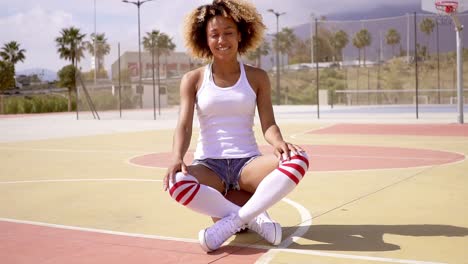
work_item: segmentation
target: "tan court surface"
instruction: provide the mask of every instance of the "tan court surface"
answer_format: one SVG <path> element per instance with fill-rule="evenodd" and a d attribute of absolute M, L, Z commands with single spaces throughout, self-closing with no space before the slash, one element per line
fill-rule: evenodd
<path fill-rule="evenodd" d="M 328 169 L 318 171 L 310 170 L 295 191 L 269 211 L 271 216 L 282 224 L 284 241 L 279 248 L 270 247 L 252 233 L 239 235 L 227 244 L 238 246 L 232 252 L 225 251 L 219 255 L 206 255 L 196 242 L 198 230 L 212 224 L 210 219 L 187 210 L 172 200 L 162 189 L 163 168 L 131 164 L 130 159 L 150 154 L 171 152 L 172 130 L 168 128 L 143 129 L 139 131 L 105 130 L 83 136 L 55 131 L 51 138 L 4 141 L 0 144 L 0 258 L 10 263 L 71 263 L 137 263 L 313 263 L 327 264 L 348 263 L 468 263 L 468 161 L 463 157 L 468 155 L 468 130 L 466 125 L 461 126 L 461 135 L 451 136 L 394 134 L 312 133 L 317 129 L 333 127 L 335 123 L 280 121 L 283 134 L 288 141 L 310 146 L 311 164 L 315 162 L 313 156 L 314 146 L 346 146 L 363 146 L 434 150 L 460 155 L 464 158 L 434 165 L 382 169 L 339 170 L 330 165 Z M 74 234 L 64 233 L 52 243 L 70 246 L 60 257 L 50 253 L 46 259 L 39 256 L 51 248 L 44 246 L 51 230 L 69 230 L 65 228 L 88 234 L 118 233 L 117 238 L 108 237 L 104 243 L 121 245 L 129 254 L 120 254 L 104 249 L 97 253 L 80 255 L 79 249 L 96 240 L 81 238 L 78 248 Z M 352 155 L 353 162 L 370 162 L 364 152 L 339 156 L 337 162 L 347 163 Z M 144 246 L 121 240 L 130 237 L 146 237 Z M 15 231 L 14 225 L 40 227 L 42 231 Z M 66 126 L 92 125 L 94 123 L 69 119 Z M 44 239 L 28 243 L 27 234 L 38 234 Z M 379 158 L 407 160 L 397 155 L 384 153 Z M 26 116 L 23 129 L 31 129 Z M 265 144 L 257 128 L 259 144 Z M 142 250 L 145 258 L 134 257 Z M 5 120 L 0 119 L 0 128 Z"/>

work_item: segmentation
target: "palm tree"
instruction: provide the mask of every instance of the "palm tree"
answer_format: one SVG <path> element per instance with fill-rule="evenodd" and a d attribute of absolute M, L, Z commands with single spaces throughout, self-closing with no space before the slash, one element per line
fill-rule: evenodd
<path fill-rule="evenodd" d="M 397 45 L 400 43 L 401 39 L 401 37 L 399 33 L 396 29 L 392 28 L 390 29 L 389 29 L 385 37 L 386 41 L 386 44 L 391 46 L 392 48 L 392 54 L 395 58 L 395 50 L 394 52 L 395 45 Z"/>
<path fill-rule="evenodd" d="M 158 91 L 158 95 L 160 92 L 160 86 L 161 88 L 160 81 L 160 55 L 163 54 L 166 56 L 166 79 L 168 75 L 167 72 L 167 55 L 169 55 L 171 51 L 173 51 L 176 47 L 171 38 L 166 34 L 162 33 L 158 30 L 152 30 L 151 32 L 147 32 L 145 37 L 143 37 L 143 46 L 147 51 L 151 52 L 153 63 L 153 86 L 154 84 L 154 57 L 156 54 L 157 60 L 157 71 Z M 159 101 L 159 95 L 158 98 Z M 159 112 L 160 115 L 160 109 Z"/>
<path fill-rule="evenodd" d="M 318 31 L 317 35 L 313 36 L 312 41 L 312 45 L 314 45 L 314 61 L 325 62 L 331 61 L 334 55 L 333 37 L 333 33 L 329 30 L 323 27 L 321 27 Z"/>
<path fill-rule="evenodd" d="M 162 33 L 158 30 L 154 30 L 146 33 L 148 34 L 143 38 L 143 45 L 146 50 L 150 52 L 154 55 L 156 55 L 157 61 L 157 65 L 158 73 L 159 75 L 160 55 L 166 55 L 166 72 L 167 70 L 167 56 L 170 52 L 174 50 L 176 46 L 168 35 L 164 33 Z"/>
<path fill-rule="evenodd" d="M 275 35 L 275 46 L 276 46 L 276 42 L 280 46 L 275 48 L 275 50 L 277 50 L 282 54 L 288 54 L 288 56 L 291 56 L 292 48 L 294 43 L 296 42 L 297 38 L 292 29 L 288 28 L 283 28 L 281 32 L 280 31 L 276 37 Z M 277 36 L 279 41 L 278 42 L 276 41 L 276 40 Z M 282 60 L 282 65 L 284 65 L 283 61 Z"/>
<path fill-rule="evenodd" d="M 361 64 L 361 50 L 363 47 L 362 41 L 361 40 L 358 36 L 357 33 L 353 38 L 352 43 L 353 41 L 353 45 L 358 49 L 358 66 L 362 65 Z"/>
<path fill-rule="evenodd" d="M 81 34 L 80 29 L 73 27 L 63 29 L 60 33 L 62 35 L 58 37 L 55 40 L 57 44 L 58 52 L 60 57 L 66 60 L 70 60 L 72 65 L 76 67 L 78 63 L 84 56 L 84 51 L 85 47 L 83 41 L 86 35 L 87 34 Z"/>
<path fill-rule="evenodd" d="M 342 62 L 344 59 L 343 55 L 343 51 L 344 47 L 346 47 L 349 42 L 349 38 L 347 33 L 345 31 L 341 30 L 339 30 L 339 31 L 335 33 L 333 40 L 334 45 L 335 49 L 336 52 L 339 53 L 340 57 Z"/>
<path fill-rule="evenodd" d="M 156 54 L 157 58 L 157 72 L 159 77 L 159 60 L 160 52 L 159 48 L 158 41 L 160 34 L 161 34 L 159 30 L 153 30 L 150 32 L 146 32 L 146 36 L 143 37 L 143 45 L 145 49 L 146 50 L 151 53 L 151 55 L 154 62 L 154 57 Z"/>
<path fill-rule="evenodd" d="M 433 31 L 435 26 L 435 24 L 433 20 L 429 18 L 424 18 L 426 19 L 423 19 L 419 26 L 420 26 L 420 30 L 427 35 L 427 39 L 428 43 L 427 46 L 429 46 L 430 40 L 429 38 Z M 427 54 L 423 53 L 425 57 Z M 427 47 L 426 50 L 427 52 Z"/>
<path fill-rule="evenodd" d="M 366 57 L 366 47 L 371 45 L 372 40 L 371 36 L 368 30 L 364 29 L 363 29 L 356 33 L 355 38 L 354 40 L 353 38 L 353 43 L 359 50 L 360 52 L 360 49 L 363 49 L 363 63 L 365 67 Z M 356 41 L 356 45 L 355 43 Z"/>
<path fill-rule="evenodd" d="M 97 63 L 97 66 L 96 64 L 98 75 L 103 69 L 104 71 L 104 56 L 109 54 L 111 49 L 109 43 L 108 45 L 107 40 L 105 37 L 105 33 L 100 34 L 96 34 L 96 36 L 93 32 L 90 37 L 91 37 L 91 40 L 86 42 L 86 48 L 90 54 L 94 56 L 95 53 L 96 57 Z M 96 54 L 94 49 L 95 45 L 93 44 L 96 44 Z"/>
<path fill-rule="evenodd" d="M 26 50 L 24 49 L 20 49 L 20 44 L 15 41 L 10 41 L 3 46 L 0 52 L 0 56 L 2 57 L 4 61 L 11 64 L 13 68 L 13 74 L 15 74 L 15 64 L 19 62 L 23 62 L 25 59 L 25 54 Z"/>
<path fill-rule="evenodd" d="M 62 35 L 58 37 L 55 40 L 57 44 L 58 52 L 60 57 L 66 60 L 70 60 L 74 70 L 68 70 L 64 71 L 64 74 L 74 74 L 68 77 L 72 79 L 71 84 L 68 88 L 68 111 L 72 111 L 72 91 L 75 90 L 76 84 L 75 76 L 77 65 L 80 59 L 84 57 L 84 52 L 85 48 L 83 40 L 87 34 L 81 34 L 80 29 L 73 27 L 63 29 L 60 33 Z"/>
<path fill-rule="evenodd" d="M 255 61 L 255 65 L 260 68 L 261 66 L 261 57 L 269 54 L 270 48 L 269 42 L 264 39 L 261 45 L 260 45 L 253 51 L 248 52 L 246 55 L 249 60 Z"/>
<path fill-rule="evenodd" d="M 165 61 L 166 76 L 168 76 L 168 70 L 167 72 L 168 66 L 168 62 L 167 57 L 169 54 L 175 50 L 176 46 L 173 42 L 172 38 L 171 38 L 166 34 L 161 32 L 158 38 L 157 45 L 159 49 L 161 54 L 164 55 Z M 158 62 L 159 64 L 159 60 L 158 58 Z"/>

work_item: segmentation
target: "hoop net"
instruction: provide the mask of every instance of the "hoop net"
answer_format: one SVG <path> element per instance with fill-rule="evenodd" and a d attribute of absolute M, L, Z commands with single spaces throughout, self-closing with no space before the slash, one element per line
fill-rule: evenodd
<path fill-rule="evenodd" d="M 452 14 L 456 13 L 458 6 L 458 1 L 438 1 L 435 3 L 436 9 L 449 15 L 454 15 Z"/>

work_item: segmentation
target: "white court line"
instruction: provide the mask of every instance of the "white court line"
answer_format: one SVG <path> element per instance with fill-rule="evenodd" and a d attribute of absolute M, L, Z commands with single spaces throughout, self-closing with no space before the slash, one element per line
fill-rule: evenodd
<path fill-rule="evenodd" d="M 137 179 L 117 178 L 104 178 L 100 179 L 64 179 L 42 180 L 36 180 L 14 181 L 0 181 L 0 184 L 12 184 L 33 183 L 51 183 L 70 182 L 95 182 L 116 181 L 123 181 L 144 182 L 162 182 L 162 180 L 150 179 Z"/>
<path fill-rule="evenodd" d="M 327 173 L 350 172 L 362 172 L 384 170 L 411 169 L 426 168 L 436 166 L 444 166 L 451 165 L 464 162 L 468 158 L 465 154 L 457 152 L 449 151 L 445 151 L 448 152 L 455 153 L 460 155 L 464 157 L 464 159 L 457 161 L 452 161 L 449 159 L 425 158 L 418 158 L 392 157 L 380 157 L 360 155 L 313 155 L 309 155 L 310 158 L 317 157 L 337 157 L 344 158 L 348 157 L 359 158 L 389 159 L 398 160 L 407 160 L 411 159 L 416 160 L 425 160 L 444 161 L 445 163 L 441 164 L 437 164 L 417 166 L 412 166 L 392 168 L 382 168 L 360 169 L 349 169 L 337 170 L 315 171 L 311 172 L 318 173 Z M 145 165 L 137 164 L 130 161 L 136 157 L 140 157 L 142 155 L 136 155 L 126 160 L 126 163 L 132 166 L 143 168 L 152 169 L 167 169 L 166 167 L 162 167 L 149 165 Z M 156 154 L 158 153 L 149 153 L 146 155 Z"/>
<path fill-rule="evenodd" d="M 301 222 L 295 232 L 281 242 L 278 246 L 278 250 L 270 250 L 261 256 L 256 262 L 256 264 L 260 264 L 269 263 L 280 249 L 284 249 L 288 247 L 302 237 L 309 229 L 312 224 L 312 217 L 309 211 L 304 207 L 300 204 L 293 201 L 287 198 L 283 198 L 282 200 L 298 210 L 301 217 Z"/>
<path fill-rule="evenodd" d="M 288 237 L 276 248 L 269 246 L 232 243 L 234 245 L 260 249 L 264 249 L 269 250 L 255 263 L 269 263 L 278 252 L 286 252 L 307 255 L 311 255 L 344 259 L 354 259 L 392 263 L 419 264 L 446 264 L 439 262 L 430 262 L 411 260 L 354 255 L 331 253 L 313 250 L 286 249 L 286 248 L 302 237 L 308 230 L 312 222 L 312 217 L 307 209 L 301 205 L 285 197 L 283 201 L 295 208 L 301 214 L 301 223 L 293 234 Z M 197 239 L 180 238 L 172 237 L 122 232 L 108 230 L 70 226 L 38 222 L 4 218 L 0 218 L 0 221 L 49 227 L 80 231 L 132 237 L 184 242 L 191 243 L 199 243 Z M 121 181 L 162 182 L 162 180 L 150 179 L 137 179 L 115 178 L 113 179 L 74 179 L 52 180 L 37 180 L 0 182 L 0 184 L 42 183 L 53 182 L 73 182 L 96 181 Z"/>
<path fill-rule="evenodd" d="M 268 263 L 274 255 L 279 252 L 293 253 L 307 255 L 311 255 L 344 259 L 354 259 L 392 263 L 419 264 L 445 264 L 447 263 L 435 262 L 430 262 L 410 260 L 364 256 L 345 254 L 340 254 L 330 253 L 312 250 L 304 250 L 280 248 L 274 248 L 269 246 L 255 245 L 246 245 L 237 243 L 232 245 L 261 249 L 270 250 L 262 256 L 256 263 Z M 5 218 L 0 218 L 0 221 L 22 224 L 26 224 L 47 227 L 78 231 L 89 232 L 139 238 L 156 239 L 160 240 L 193 243 L 198 244 L 198 239 L 179 238 L 163 236 L 140 234 L 136 233 L 130 233 L 99 229 L 78 227 L 30 221 L 20 220 Z M 299 234 L 299 229 L 293 234 Z M 291 240 L 294 241 L 298 239 L 294 238 Z"/>
<path fill-rule="evenodd" d="M 60 152 L 81 153 L 108 153 L 125 154 L 146 153 L 147 153 L 147 151 L 135 150 L 125 150 L 121 151 L 117 150 L 93 150 L 87 149 L 89 150 L 71 149 L 49 148 L 30 148 L 12 147 L 8 147 L 0 146 L 0 150 L 6 150 L 25 151 L 29 151 L 50 152 Z"/>
<path fill-rule="evenodd" d="M 392 263 L 417 264 L 448 264 L 443 262 L 432 262 L 413 260 L 402 259 L 390 258 L 377 257 L 345 254 L 341 254 L 331 253 L 313 250 L 286 249 L 271 249 L 269 252 L 273 251 L 280 252 L 294 253 L 306 255 L 312 255 L 324 257 L 328 257 L 346 259 L 352 259 L 359 260 L 372 261 Z"/>
<path fill-rule="evenodd" d="M 137 153 L 140 155 L 136 155 L 129 158 L 128 161 L 135 158 L 146 155 L 159 154 L 156 152 L 152 152 L 132 150 L 125 151 L 111 150 L 84 150 L 62 149 L 33 148 L 2 147 L 0 149 L 10 150 L 25 151 L 32 151 L 55 152 L 60 152 L 83 153 L 106 153 L 129 154 L 133 154 Z M 361 155 L 346 155 L 340 154 L 336 155 L 318 154 L 311 154 L 311 157 L 320 157 L 353 158 L 365 158 L 382 159 L 405 160 L 445 160 L 445 159 L 425 157 L 417 157 L 393 156 L 383 156 Z M 418 150 L 437 151 L 441 151 L 445 152 L 456 153 L 466 157 L 464 154 L 451 151 L 429 149 L 425 149 L 417 148 Z M 134 164 L 130 162 L 129 163 L 135 166 L 157 168 L 153 166 L 149 166 Z M 377 147 L 375 146 L 363 146 L 366 147 Z M 355 145 L 359 147 L 363 145 L 361 145 Z M 352 144 L 348 146 L 353 146 Z"/>
<path fill-rule="evenodd" d="M 422 148 L 416 147 L 418 148 L 410 148 L 413 149 L 431 151 L 438 151 L 443 152 L 454 153 L 465 157 L 461 160 L 457 161 L 453 161 L 447 160 L 449 162 L 445 163 L 436 165 L 408 166 L 409 167 L 388 168 L 384 168 L 362 169 L 351 169 L 341 170 L 313 171 L 319 173 L 328 173 L 351 172 L 364 172 L 382 170 L 390 170 L 413 169 L 423 169 L 435 166 L 447 166 L 462 163 L 468 159 L 466 154 L 461 152 L 443 149 L 434 149 Z M 294 139 L 299 139 L 306 142 L 311 142 L 311 141 L 315 143 L 315 145 L 322 146 L 324 145 L 329 146 L 333 146 L 333 144 L 325 144 L 321 141 L 320 144 L 315 140 L 308 138 L 301 138 L 300 135 L 305 135 L 309 132 L 318 129 L 310 129 L 312 130 L 307 130 L 303 132 L 292 134 L 290 137 Z M 344 145 L 347 146 L 353 146 L 376 147 L 390 147 L 392 146 L 369 145 Z M 407 158 L 401 158 L 404 160 L 409 159 L 411 158 Z M 389 157 L 393 159 L 399 159 L 394 157 Z M 367 157 L 365 156 L 354 156 L 357 157 Z M 438 140 L 439 143 L 444 142 Z M 452 143 L 454 141 L 446 141 Z M 310 157 L 313 156 L 309 153 Z M 412 158 L 411 159 L 419 159 L 417 158 Z M 433 159 L 436 160 L 442 160 L 440 159 Z M 338 147 L 342 145 L 336 145 Z M 409 148 L 403 148 L 408 150 Z M 371 156 L 373 158 L 379 158 L 375 157 Z M 423 160 L 426 158 L 420 158 Z M 328 127 L 333 126 L 332 124 Z M 381 157 L 384 158 L 389 158 L 387 157 Z M 319 154 L 315 156 L 320 156 Z M 346 157 L 345 155 L 341 157 Z"/>

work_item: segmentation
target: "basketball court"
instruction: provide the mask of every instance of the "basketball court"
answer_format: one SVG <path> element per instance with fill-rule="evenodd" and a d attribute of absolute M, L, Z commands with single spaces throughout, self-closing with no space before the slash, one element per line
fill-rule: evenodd
<path fill-rule="evenodd" d="M 211 219 L 188 210 L 173 200 L 163 191 L 162 182 L 170 159 L 173 131 L 177 121 L 177 108 L 165 108 L 156 120 L 140 120 L 151 110 L 132 110 L 120 118 L 117 111 L 100 112 L 102 120 L 93 120 L 94 113 L 81 113 L 78 121 L 74 113 L 0 116 L 0 264 L 105 263 L 313 263 L 327 264 L 396 263 L 420 264 L 439 263 L 468 263 L 468 160 L 468 127 L 463 121 L 463 98 L 462 75 L 457 74 L 457 106 L 425 105 L 415 119 L 412 105 L 385 107 L 336 107 L 322 110 L 320 120 L 311 106 L 275 106 L 275 115 L 286 140 L 300 145 L 309 153 L 310 167 L 297 189 L 269 210 L 269 214 L 283 226 L 283 240 L 279 246 L 272 247 L 253 232 L 242 233 L 230 239 L 217 251 L 207 254 L 200 247 L 197 239 L 198 231 L 212 224 Z M 457 22 L 456 13 L 467 11 L 465 1 L 444 1 L 422 0 L 423 10 L 453 17 L 458 41 L 462 28 Z M 272 150 L 262 137 L 259 121 L 256 119 L 255 132 L 261 152 L 268 153 Z M 190 163 L 198 134 L 195 128 L 185 162 Z M 457 71 L 462 72 L 459 55 Z"/>
<path fill-rule="evenodd" d="M 74 113 L 0 117 L 2 131 L 0 149 L 2 168 L 0 179 L 0 257 L 5 264 L 16 263 L 332 263 L 467 263 L 468 226 L 467 179 L 468 126 L 456 123 L 456 113 L 426 113 L 419 121 L 400 113 L 376 114 L 362 118 L 361 108 L 351 109 L 344 114 L 325 114 L 320 120 L 316 119 L 308 106 L 283 106 L 274 108 L 285 138 L 304 147 L 309 153 L 311 167 L 297 189 L 270 210 L 269 214 L 283 225 L 283 242 L 277 247 L 270 246 L 254 233 L 248 232 L 232 238 L 218 251 L 207 255 L 199 246 L 197 236 L 199 230 L 212 224 L 211 219 L 190 211 L 174 201 L 162 189 L 162 182 L 172 146 L 172 129 L 176 121 L 177 109 L 164 109 L 161 120 L 76 120 Z M 262 138 L 257 122 L 254 130 L 263 153 L 271 150 Z M 185 162 L 189 162 L 197 135 L 194 128 L 194 138 Z"/>

